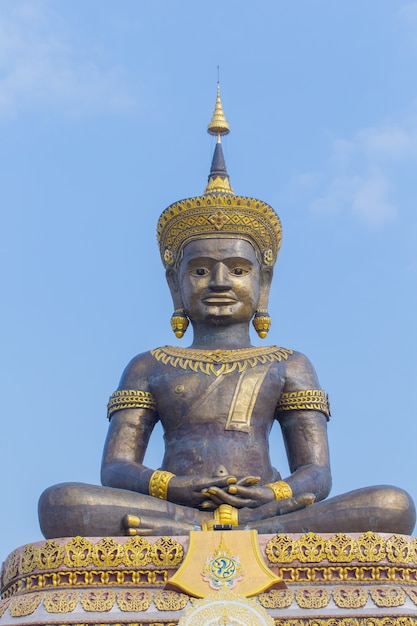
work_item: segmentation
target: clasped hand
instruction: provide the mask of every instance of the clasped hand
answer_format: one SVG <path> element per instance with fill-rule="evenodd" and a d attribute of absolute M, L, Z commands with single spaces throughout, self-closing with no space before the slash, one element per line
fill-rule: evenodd
<path fill-rule="evenodd" d="M 271 488 L 260 484 L 260 477 L 248 476 L 238 480 L 235 476 L 209 477 L 198 477 L 174 476 L 169 484 L 168 499 L 183 505 L 197 507 L 206 511 L 212 511 L 222 504 L 228 504 L 238 509 L 255 509 L 262 507 L 268 515 L 281 515 L 307 506 L 314 501 L 314 496 L 310 494 L 304 494 L 295 498 L 287 498 L 277 501 Z"/>

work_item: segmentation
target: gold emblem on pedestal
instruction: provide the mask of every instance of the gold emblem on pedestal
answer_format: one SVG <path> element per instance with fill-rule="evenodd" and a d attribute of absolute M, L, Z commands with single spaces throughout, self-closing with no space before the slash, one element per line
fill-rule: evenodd
<path fill-rule="evenodd" d="M 202 598 L 210 594 L 212 589 L 235 588 L 238 594 L 244 596 L 254 596 L 267 590 L 281 582 L 280 578 L 267 567 L 259 550 L 258 538 L 257 532 L 253 530 L 235 530 L 231 532 L 208 531 L 200 532 L 191 531 L 188 551 L 182 565 L 168 582 L 170 586 L 185 592 L 189 595 Z"/>
<path fill-rule="evenodd" d="M 224 588 L 233 589 L 239 581 L 243 579 L 244 574 L 240 560 L 238 556 L 233 556 L 230 549 L 226 545 L 223 534 L 218 548 L 215 550 L 214 555 L 207 557 L 206 561 L 204 565 L 202 575 L 204 581 L 208 582 L 211 588 L 216 590 Z"/>

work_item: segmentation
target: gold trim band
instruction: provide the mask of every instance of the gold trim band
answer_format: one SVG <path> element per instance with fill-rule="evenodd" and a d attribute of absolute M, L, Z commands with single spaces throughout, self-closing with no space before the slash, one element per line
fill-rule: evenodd
<path fill-rule="evenodd" d="M 321 388 L 316 390 L 303 390 L 295 392 L 282 393 L 276 409 L 277 411 L 300 410 L 313 410 L 322 412 L 328 419 L 330 416 L 330 407 L 327 394 Z"/>
<path fill-rule="evenodd" d="M 276 500 L 280 500 L 285 498 L 289 498 L 293 495 L 291 487 L 284 481 L 276 481 L 278 482 L 264 485 L 270 488 L 273 492 Z"/>
<path fill-rule="evenodd" d="M 158 470 L 153 472 L 150 479 L 149 484 L 149 495 L 163 500 L 167 500 L 168 485 L 170 481 L 175 475 L 173 473 L 165 471 Z"/>
<path fill-rule="evenodd" d="M 134 390 L 117 390 L 110 397 L 107 407 L 107 416 L 109 420 L 115 412 L 124 409 L 130 409 L 134 408 L 154 410 L 156 409 L 156 404 L 154 398 L 150 392 Z"/>

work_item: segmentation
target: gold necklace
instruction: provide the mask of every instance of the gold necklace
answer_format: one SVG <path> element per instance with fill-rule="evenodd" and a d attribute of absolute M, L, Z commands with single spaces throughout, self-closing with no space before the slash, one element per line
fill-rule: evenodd
<path fill-rule="evenodd" d="M 199 371 L 208 375 L 213 374 L 217 376 L 230 373 L 234 371 L 243 372 L 249 367 L 255 367 L 256 365 L 286 360 L 289 356 L 293 354 L 292 350 L 287 349 L 276 346 L 266 348 L 262 347 L 247 348 L 234 350 L 205 350 L 189 348 L 183 348 L 171 346 L 165 346 L 151 350 L 151 354 L 160 362 L 173 366 L 191 370 L 195 372 Z"/>

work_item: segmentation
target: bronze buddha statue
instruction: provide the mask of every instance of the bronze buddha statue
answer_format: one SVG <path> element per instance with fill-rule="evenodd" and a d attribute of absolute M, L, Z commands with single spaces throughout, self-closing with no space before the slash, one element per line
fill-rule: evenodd
<path fill-rule="evenodd" d="M 415 524 L 415 507 L 408 493 L 395 487 L 381 486 L 362 489 L 326 500 L 332 486 L 326 430 L 330 407 L 312 366 L 304 355 L 278 346 L 252 347 L 249 330 L 251 319 L 259 336 L 264 338 L 269 330 L 268 300 L 273 270 L 281 243 L 281 223 L 275 211 L 263 201 L 234 195 L 224 162 L 220 138 L 230 130 L 224 116 L 218 89 L 215 111 L 207 130 L 218 137 L 205 195 L 176 202 L 164 211 L 158 221 L 158 241 L 175 310 L 170 322 L 177 337 L 181 338 L 191 323 L 194 340 L 189 348 L 163 346 L 136 356 L 125 369 L 117 391 L 109 398 L 108 413 L 110 424 L 102 461 L 102 486 L 68 483 L 51 487 L 42 494 L 39 505 L 40 524 L 45 537 L 118 535 L 183 534 L 197 528 L 212 528 L 217 524 L 256 529 L 260 532 L 361 532 L 369 530 L 410 534 Z M 269 435 L 275 420 L 280 423 L 291 474 L 283 479 L 270 462 Z M 154 470 L 142 464 L 153 427 L 160 420 L 164 430 L 165 452 L 160 469 Z"/>

